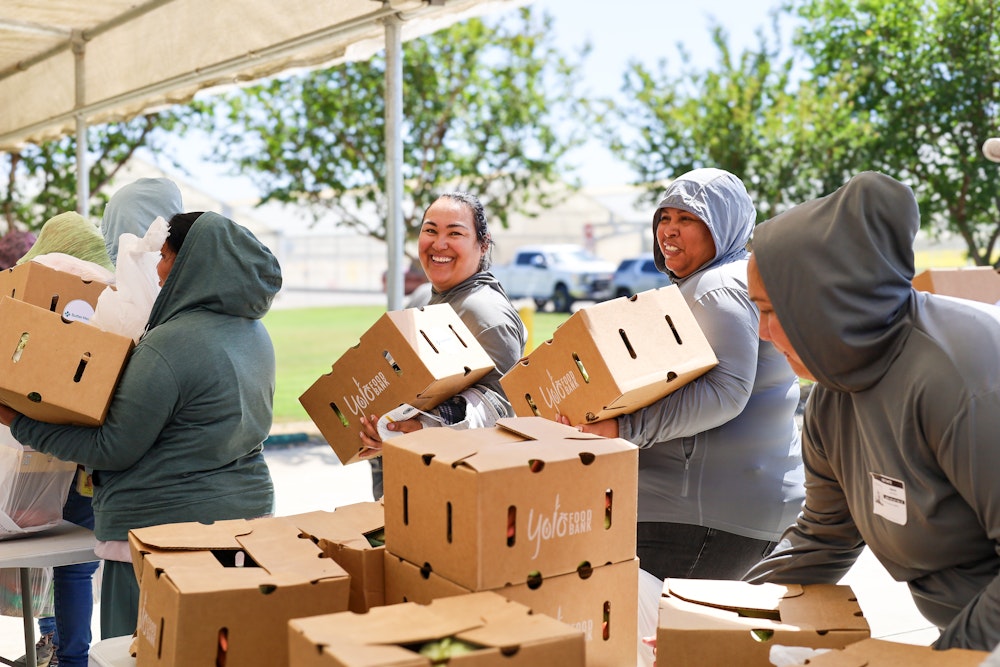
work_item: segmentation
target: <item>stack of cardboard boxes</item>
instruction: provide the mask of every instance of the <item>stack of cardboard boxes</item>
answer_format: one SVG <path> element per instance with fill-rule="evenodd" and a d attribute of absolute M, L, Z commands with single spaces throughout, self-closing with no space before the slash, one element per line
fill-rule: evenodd
<path fill-rule="evenodd" d="M 502 419 L 495 428 L 460 431 L 425 429 L 384 443 L 386 546 L 386 603 L 426 602 L 443 597 L 490 590 L 579 629 L 586 639 L 587 667 L 636 664 L 638 563 L 635 557 L 638 449 L 624 440 L 595 437 L 540 417 Z"/>
<path fill-rule="evenodd" d="M 162 526 L 133 531 L 130 537 L 141 591 L 137 665 L 224 664 L 319 667 L 452 664 L 629 667 L 637 663 L 638 562 L 635 557 L 638 451 L 630 442 L 588 435 L 551 419 L 558 412 L 575 424 L 633 411 L 680 387 L 718 363 L 678 293 L 671 286 L 573 315 L 547 344 L 520 365 L 545 372 L 503 379 L 509 396 L 523 398 L 518 417 L 501 420 L 495 427 L 469 430 L 425 429 L 384 441 L 384 500 L 320 512 L 250 521 Z M 425 410 L 473 383 L 493 367 L 449 306 L 388 313 L 300 399 L 345 464 L 359 459 L 359 414 L 385 415 L 403 403 Z M 668 579 L 663 585 L 657 634 L 663 664 L 679 665 L 734 664 L 769 667 L 768 649 L 776 643 L 839 649 L 869 637 L 868 627 L 851 590 L 842 586 L 753 586 L 745 583 Z M 662 319 L 662 332 L 641 329 Z M 664 340 L 672 350 L 661 359 Z"/>

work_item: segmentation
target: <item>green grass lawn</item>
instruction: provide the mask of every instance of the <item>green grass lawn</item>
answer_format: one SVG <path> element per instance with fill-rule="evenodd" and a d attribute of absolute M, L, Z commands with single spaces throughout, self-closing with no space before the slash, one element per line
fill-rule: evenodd
<path fill-rule="evenodd" d="M 274 415 L 275 423 L 310 420 L 297 398 L 322 375 L 329 372 L 334 362 L 349 348 L 358 344 L 361 336 L 385 311 L 384 306 L 346 306 L 279 310 L 270 311 L 264 320 L 275 347 L 277 370 Z M 531 318 L 531 336 L 528 351 L 551 337 L 555 328 L 567 318 L 567 314 L 535 312 Z"/>

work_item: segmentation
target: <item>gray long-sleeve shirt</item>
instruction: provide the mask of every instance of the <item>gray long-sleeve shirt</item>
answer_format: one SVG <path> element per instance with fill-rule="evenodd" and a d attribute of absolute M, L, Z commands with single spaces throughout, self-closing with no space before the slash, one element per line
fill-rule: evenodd
<path fill-rule="evenodd" d="M 755 209 L 742 184 L 732 175 L 717 169 L 698 169 L 672 182 L 659 206 L 678 208 L 694 213 L 708 226 L 716 246 L 715 258 L 684 279 L 668 273 L 660 248 L 653 249 L 655 262 L 676 283 L 720 363 L 703 376 L 648 407 L 618 418 L 619 436 L 641 446 L 639 462 L 639 521 L 685 523 L 713 528 L 757 539 L 775 541 L 798 514 L 804 494 L 799 432 L 793 416 L 799 400 L 798 381 L 784 357 L 757 335 L 758 312 L 747 293 L 746 270 L 748 253 L 744 249 L 755 223 Z M 654 213 L 653 230 L 655 236 L 659 215 Z"/>
<path fill-rule="evenodd" d="M 918 609 L 943 630 L 937 646 L 992 650 L 1000 639 L 1000 308 L 913 291 L 913 239 L 920 221 L 915 200 L 910 189 L 886 176 L 869 172 L 858 176 L 832 195 L 799 206 L 758 227 L 754 245 L 762 279 L 775 313 L 794 350 L 817 380 L 806 409 L 803 443 L 807 492 L 804 510 L 773 553 L 748 573 L 747 580 L 786 583 L 834 583 L 847 572 L 866 543 L 894 579 L 907 582 Z"/>

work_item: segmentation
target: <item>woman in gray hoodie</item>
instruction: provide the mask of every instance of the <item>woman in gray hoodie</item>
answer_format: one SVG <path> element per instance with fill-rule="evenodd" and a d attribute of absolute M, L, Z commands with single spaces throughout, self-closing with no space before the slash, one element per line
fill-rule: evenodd
<path fill-rule="evenodd" d="M 921 218 L 911 189 L 886 175 L 865 171 L 828 196 L 795 207 L 758 227 L 750 269 L 750 294 L 761 310 L 760 335 L 781 350 L 801 374 L 817 380 L 806 407 L 803 434 L 803 456 L 806 466 L 807 493 L 803 511 L 772 553 L 747 574 L 748 581 L 786 583 L 837 583 L 850 568 L 866 544 L 895 580 L 907 582 L 917 608 L 943 631 L 935 647 L 992 650 L 1000 643 L 1000 412 L 1000 307 L 915 291 L 913 242 Z"/>
<path fill-rule="evenodd" d="M 653 215 L 654 257 L 657 266 L 677 285 L 720 363 L 701 377 L 650 406 L 612 420 L 581 426 L 581 430 L 627 439 L 639 446 L 639 473 L 637 549 L 641 567 L 657 577 L 737 579 L 772 548 L 784 528 L 797 516 L 804 493 L 799 431 L 794 417 L 800 394 L 798 380 L 786 360 L 770 343 L 757 339 L 758 312 L 746 293 L 747 245 L 756 221 L 756 210 L 742 182 L 731 173 L 717 169 L 696 169 L 673 180 Z"/>

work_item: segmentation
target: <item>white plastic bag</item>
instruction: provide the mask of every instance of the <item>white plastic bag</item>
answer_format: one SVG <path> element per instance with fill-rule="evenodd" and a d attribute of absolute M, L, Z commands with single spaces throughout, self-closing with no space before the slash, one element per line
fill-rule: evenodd
<path fill-rule="evenodd" d="M 91 324 L 107 331 L 130 337 L 137 343 L 143 333 L 159 289 L 156 267 L 159 260 L 159 253 L 168 235 L 168 224 L 162 217 L 157 216 L 142 239 L 131 233 L 122 234 L 119 241 L 115 281 L 116 289 L 108 288 L 100 295 Z"/>
<path fill-rule="evenodd" d="M 0 540 L 21 537 L 30 533 L 45 530 L 59 524 L 62 520 L 62 511 L 77 469 L 76 464 L 61 461 L 49 455 L 24 447 L 14 440 L 6 426 L 0 426 Z"/>
<path fill-rule="evenodd" d="M 93 281 L 108 284 L 113 284 L 115 277 L 113 273 L 97 263 L 80 259 L 64 253 L 54 252 L 36 256 L 31 261 L 55 270 L 75 275 L 85 281 Z"/>
<path fill-rule="evenodd" d="M 656 637 L 658 624 L 659 605 L 663 590 L 663 581 L 639 567 L 638 597 L 638 666 L 643 667 L 651 667 L 655 664 L 653 649 L 642 642 L 643 637 Z"/>

